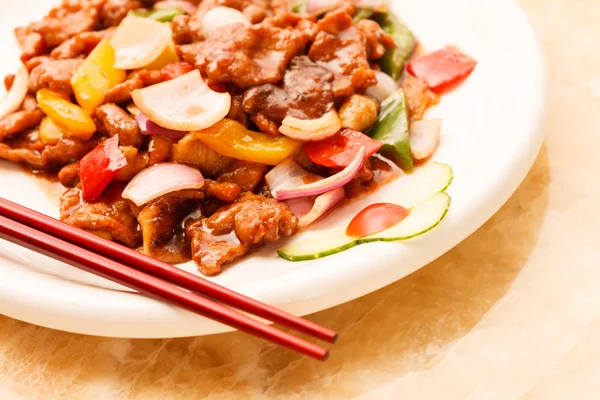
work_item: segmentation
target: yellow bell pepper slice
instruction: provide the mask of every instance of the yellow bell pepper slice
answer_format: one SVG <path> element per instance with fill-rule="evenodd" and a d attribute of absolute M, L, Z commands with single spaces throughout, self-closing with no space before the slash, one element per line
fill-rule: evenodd
<path fill-rule="evenodd" d="M 169 44 L 157 59 L 145 67 L 143 69 L 160 69 L 165 66 L 172 63 L 180 61 L 180 59 L 176 51 L 175 46 L 172 40 Z"/>
<path fill-rule="evenodd" d="M 59 94 L 48 89 L 42 89 L 37 92 L 37 101 L 43 112 L 61 127 L 65 129 L 68 133 L 70 137 L 86 140 L 90 139 L 96 130 L 96 126 L 91 118 L 85 110 L 67 100 Z"/>
<path fill-rule="evenodd" d="M 224 119 L 211 127 L 198 132 L 197 138 L 214 151 L 231 158 L 269 165 L 276 165 L 287 158 L 295 154 L 301 148 L 301 142 L 289 138 L 284 136 L 272 137 L 266 134 L 249 130 L 243 125 L 236 121 L 228 119 Z"/>
<path fill-rule="evenodd" d="M 77 101 L 86 111 L 91 112 L 101 105 L 104 101 L 106 91 L 126 80 L 126 71 L 114 68 L 115 58 L 115 53 L 108 39 L 103 39 L 94 49 L 89 55 L 73 76 L 71 82 Z"/>
<path fill-rule="evenodd" d="M 39 136 L 42 141 L 46 144 L 52 145 L 57 143 L 61 139 L 68 136 L 66 130 L 59 125 L 50 117 L 45 116 L 42 121 L 39 128 Z"/>

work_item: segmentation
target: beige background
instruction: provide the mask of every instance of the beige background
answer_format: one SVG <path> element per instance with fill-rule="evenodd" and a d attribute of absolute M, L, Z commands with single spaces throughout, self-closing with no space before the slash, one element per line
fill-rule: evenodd
<path fill-rule="evenodd" d="M 361 299 L 315 315 L 311 318 L 343 333 L 328 363 L 318 363 L 238 333 L 191 339 L 155 340 L 129 340 L 86 337 L 40 328 L 0 316 L 0 399 L 197 399 L 201 398 L 364 399 L 402 398 L 465 399 L 583 399 L 600 397 L 600 261 L 600 192 L 598 188 L 600 132 L 597 120 L 600 116 L 600 0 L 520 0 L 544 45 L 549 67 L 549 117 L 546 128 L 547 141 L 526 181 L 497 215 L 469 239 L 437 261 L 397 283 Z"/>

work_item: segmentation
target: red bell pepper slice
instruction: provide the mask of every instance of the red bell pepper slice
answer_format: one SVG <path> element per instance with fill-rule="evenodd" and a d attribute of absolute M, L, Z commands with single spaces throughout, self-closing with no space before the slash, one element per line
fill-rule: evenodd
<path fill-rule="evenodd" d="M 95 200 L 100 196 L 119 170 L 127 164 L 127 160 L 119 148 L 119 143 L 118 134 L 101 143 L 80 160 L 80 175 L 83 195 L 83 199 L 87 202 L 91 202 Z"/>
<path fill-rule="evenodd" d="M 394 226 L 406 218 L 410 214 L 410 210 L 395 204 L 383 203 L 377 203 L 367 207 L 357 214 L 352 220 L 348 226 L 346 233 L 349 236 L 358 238 L 368 236 L 382 231 Z"/>
<path fill-rule="evenodd" d="M 407 67 L 408 72 L 424 81 L 435 93 L 441 93 L 449 91 L 465 80 L 471 73 L 477 64 L 475 60 L 459 51 L 458 49 L 449 46 L 432 53 L 418 58 L 410 62 Z"/>
<path fill-rule="evenodd" d="M 360 146 L 364 146 L 366 151 L 365 155 L 365 159 L 371 156 L 381 149 L 383 143 L 373 139 L 362 133 L 349 129 L 344 129 L 332 137 L 316 142 L 308 142 L 304 144 L 304 149 L 307 155 L 312 162 L 319 165 L 331 168 L 345 168 L 351 163 L 359 150 Z"/>
<path fill-rule="evenodd" d="M 162 68 L 161 71 L 163 78 L 167 81 L 178 77 L 192 71 L 194 69 L 192 65 L 183 61 L 175 62 L 167 65 Z"/>

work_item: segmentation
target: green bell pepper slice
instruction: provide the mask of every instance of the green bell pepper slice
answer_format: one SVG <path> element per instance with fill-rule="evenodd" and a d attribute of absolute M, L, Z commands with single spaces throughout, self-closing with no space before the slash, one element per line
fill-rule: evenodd
<path fill-rule="evenodd" d="M 159 22 L 171 22 L 176 16 L 185 14 L 185 12 L 179 9 L 175 8 L 168 8 L 166 9 L 158 9 L 145 11 L 133 10 L 129 14 L 137 17 L 147 18 L 155 20 Z"/>
<path fill-rule="evenodd" d="M 404 70 L 404 66 L 412 54 L 415 48 L 416 42 L 414 37 L 410 30 L 405 26 L 395 14 L 391 13 L 382 14 L 377 17 L 377 21 L 385 32 L 392 36 L 396 44 L 396 48 L 389 49 L 380 61 L 380 65 L 383 71 L 395 80 L 399 80 Z"/>

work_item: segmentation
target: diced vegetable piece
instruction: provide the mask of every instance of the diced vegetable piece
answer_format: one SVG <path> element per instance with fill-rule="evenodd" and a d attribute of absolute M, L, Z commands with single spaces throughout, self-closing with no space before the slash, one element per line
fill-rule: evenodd
<path fill-rule="evenodd" d="M 295 13 L 299 14 L 303 14 L 307 13 L 307 0 L 297 0 L 295 4 L 292 7 L 292 12 Z"/>
<path fill-rule="evenodd" d="M 374 14 L 375 13 L 373 9 L 367 8 L 362 8 L 357 11 L 354 16 L 353 19 L 355 23 L 365 19 L 367 19 L 371 18 Z"/>
<path fill-rule="evenodd" d="M 240 11 L 233 8 L 221 6 L 217 6 L 209 10 L 202 18 L 202 32 L 205 38 L 209 38 L 215 35 L 220 27 L 240 23 L 246 25 L 250 25 L 250 23 L 244 14 Z"/>
<path fill-rule="evenodd" d="M 414 162 L 412 157 L 408 129 L 408 120 L 405 95 L 403 90 L 399 89 L 382 104 L 380 113 L 376 125 L 369 131 L 369 135 L 374 139 L 384 144 L 379 153 L 393 161 L 401 168 L 406 171 L 412 171 Z"/>
<path fill-rule="evenodd" d="M 14 78 L 12 86 L 0 102 L 0 119 L 13 112 L 18 110 L 22 103 L 28 91 L 28 86 L 29 74 L 27 68 L 22 64 Z"/>
<path fill-rule="evenodd" d="M 440 139 L 442 120 L 440 119 L 432 119 L 428 120 L 421 120 L 413 122 L 409 128 L 409 132 L 412 154 L 414 159 L 418 161 L 424 160 L 430 157 L 438 146 Z"/>
<path fill-rule="evenodd" d="M 430 88 L 437 93 L 447 92 L 455 87 L 470 75 L 474 69 L 477 63 L 474 59 L 464 54 L 454 47 L 449 46 L 442 49 L 418 58 L 410 62 L 407 68 L 408 72 L 425 81 Z"/>
<path fill-rule="evenodd" d="M 73 76 L 71 80 L 71 84 L 76 97 L 77 101 L 86 111 L 90 112 L 94 110 L 104 102 L 105 93 L 110 89 L 119 83 L 123 82 L 126 78 L 126 72 L 115 68 L 115 54 L 109 40 L 105 39 L 98 44 L 86 59 Z"/>
<path fill-rule="evenodd" d="M 45 114 L 53 119 L 57 124 L 66 129 L 70 136 L 84 140 L 89 140 L 96 130 L 95 124 L 86 111 L 80 107 L 70 102 L 60 95 L 48 89 L 42 89 L 37 92 L 37 101 L 40 107 Z"/>
<path fill-rule="evenodd" d="M 360 238 L 378 233 L 391 227 L 399 223 L 409 215 L 410 210 L 396 204 L 384 203 L 379 203 L 368 206 L 355 216 L 347 227 L 346 232 L 347 236 Z"/>
<path fill-rule="evenodd" d="M 382 143 L 367 136 L 359 132 L 348 129 L 344 129 L 334 136 L 328 139 L 317 142 L 304 143 L 304 150 L 311 161 L 316 164 L 331 168 L 344 168 L 350 164 L 361 146 L 365 147 L 365 155 L 367 159 L 378 151 L 382 147 Z"/>
<path fill-rule="evenodd" d="M 97 199 L 115 176 L 119 169 L 127 165 L 127 161 L 124 155 L 119 148 L 118 143 L 119 143 L 118 134 L 101 143 L 84 157 L 80 162 L 80 175 L 83 195 L 83 199 L 87 202 L 91 202 Z"/>
<path fill-rule="evenodd" d="M 328 112 L 319 118 L 311 120 L 304 120 L 288 116 L 283 121 L 279 130 L 282 134 L 294 139 L 302 141 L 318 141 L 326 139 L 336 134 L 342 127 L 342 122 L 336 110 L 335 109 Z"/>
<path fill-rule="evenodd" d="M 147 11 L 135 10 L 130 11 L 130 15 L 137 17 L 148 18 L 160 22 L 171 22 L 176 16 L 185 14 L 186 12 L 180 9 L 176 8 L 167 8 L 163 9 L 148 10 Z"/>
<path fill-rule="evenodd" d="M 443 218 L 448 210 L 450 199 L 448 195 L 442 192 L 452 183 L 452 170 L 448 165 L 437 163 L 431 163 L 416 170 L 413 174 L 404 176 L 399 183 L 399 187 L 395 191 L 394 203 L 411 210 L 410 215 L 400 223 L 384 231 L 358 239 L 347 236 L 346 231 L 349 222 L 342 221 L 331 229 L 317 232 L 308 232 L 298 236 L 286 247 L 278 251 L 280 256 L 290 261 L 300 261 L 316 259 L 340 252 L 359 244 L 381 240 L 390 241 L 407 239 L 424 233 L 436 226 Z"/>
<path fill-rule="evenodd" d="M 301 146 L 301 142 L 282 136 L 275 138 L 265 134 L 248 130 L 245 126 L 236 121 L 228 119 L 224 119 L 210 127 L 198 132 L 196 137 L 214 151 L 228 157 L 248 161 L 269 165 L 276 165 L 297 152 Z"/>
<path fill-rule="evenodd" d="M 392 36 L 397 48 L 389 49 L 380 61 L 380 65 L 383 71 L 395 80 L 399 80 L 404 70 L 404 66 L 409 59 L 413 52 L 415 47 L 415 40 L 413 35 L 409 29 L 404 25 L 396 15 L 390 12 L 386 14 L 381 14 L 377 19 L 383 30 Z"/>
<path fill-rule="evenodd" d="M 278 251 L 279 256 L 289 261 L 304 261 L 318 259 L 341 252 L 361 244 L 379 241 L 403 241 L 420 236 L 436 227 L 446 217 L 451 201 L 449 194 L 442 192 L 434 195 L 418 204 L 410 210 L 410 214 L 400 222 L 390 228 L 375 234 L 358 239 L 348 236 L 343 226 L 323 231 L 304 241 L 297 241 Z"/>
<path fill-rule="evenodd" d="M 50 117 L 46 116 L 42 121 L 39 128 L 39 136 L 42 141 L 46 144 L 50 145 L 55 144 L 62 138 L 66 136 L 64 128 L 60 126 Z"/>
<path fill-rule="evenodd" d="M 380 71 L 376 71 L 375 73 L 378 81 L 377 85 L 370 87 L 366 90 L 366 94 L 378 100 L 380 103 L 384 101 L 391 95 L 397 91 L 399 87 L 395 80 L 385 73 Z"/>
<path fill-rule="evenodd" d="M 165 81 L 171 80 L 192 71 L 194 69 L 192 65 L 183 61 L 172 63 L 165 66 L 161 69 L 161 72 Z"/>
<path fill-rule="evenodd" d="M 293 199 L 286 202 L 294 214 L 299 218 L 299 222 L 298 227 L 303 228 L 312 224 L 329 212 L 339 204 L 345 200 L 345 192 L 343 187 L 341 187 L 320 195 L 313 199 L 308 197 Z"/>
<path fill-rule="evenodd" d="M 153 135 L 171 138 L 171 139 L 178 140 L 182 138 L 190 132 L 184 131 L 178 131 L 165 128 L 158 125 L 147 118 L 144 114 L 140 112 L 135 118 L 135 119 L 143 135 Z"/>

